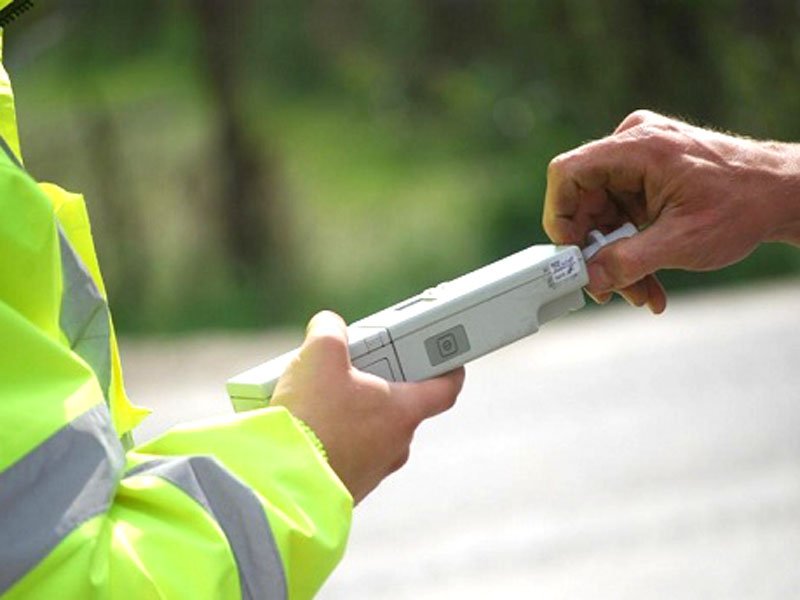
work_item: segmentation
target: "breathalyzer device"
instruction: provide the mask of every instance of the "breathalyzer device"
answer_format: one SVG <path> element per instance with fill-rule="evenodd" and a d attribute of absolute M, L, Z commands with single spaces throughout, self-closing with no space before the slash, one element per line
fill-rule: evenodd
<path fill-rule="evenodd" d="M 542 324 L 584 306 L 583 288 L 588 282 L 586 263 L 601 247 L 638 232 L 636 227 L 629 223 L 607 235 L 593 230 L 589 235 L 590 244 L 582 250 L 575 246 L 535 245 L 450 281 L 443 283 L 349 325 L 347 329 L 350 359 L 354 367 L 390 381 L 418 381 L 437 376 L 536 332 Z M 227 390 L 235 410 L 239 412 L 267 406 L 279 378 L 299 350 L 294 350 L 232 377 L 227 383 Z"/>

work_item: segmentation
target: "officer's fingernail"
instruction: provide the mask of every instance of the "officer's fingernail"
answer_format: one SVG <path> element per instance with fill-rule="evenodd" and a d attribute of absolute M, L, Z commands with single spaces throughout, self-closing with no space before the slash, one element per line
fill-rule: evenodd
<path fill-rule="evenodd" d="M 589 286 L 593 293 L 598 294 L 610 291 L 611 287 L 611 281 L 608 275 L 602 265 L 594 263 L 588 266 Z"/>

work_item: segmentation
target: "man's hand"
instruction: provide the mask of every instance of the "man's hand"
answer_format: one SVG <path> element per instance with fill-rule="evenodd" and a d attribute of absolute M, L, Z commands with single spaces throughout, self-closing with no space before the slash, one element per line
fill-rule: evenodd
<path fill-rule="evenodd" d="M 590 280 L 587 290 L 599 301 L 604 303 L 615 290 L 636 306 L 647 304 L 655 314 L 664 311 L 667 296 L 654 274 L 662 267 L 701 271 L 721 268 L 745 258 L 761 241 L 785 241 L 800 244 L 800 150 L 797 145 L 747 140 L 703 129 L 647 111 L 637 111 L 628 116 L 612 135 L 556 157 L 550 164 L 543 220 L 544 229 L 555 243 L 582 245 L 589 230 L 597 228 L 606 233 L 631 220 L 642 232 L 602 249 L 588 265 Z"/>
<path fill-rule="evenodd" d="M 330 312 L 322 312 L 313 317 L 308 326 L 305 340 L 297 357 L 278 382 L 271 404 L 285 407 L 314 431 L 325 447 L 331 465 L 358 503 L 388 475 L 402 466 L 407 460 L 413 434 L 422 421 L 452 407 L 465 379 L 463 368 L 443 376 L 419 383 L 390 383 L 378 377 L 355 369 L 350 362 L 345 324 L 339 316 Z"/>

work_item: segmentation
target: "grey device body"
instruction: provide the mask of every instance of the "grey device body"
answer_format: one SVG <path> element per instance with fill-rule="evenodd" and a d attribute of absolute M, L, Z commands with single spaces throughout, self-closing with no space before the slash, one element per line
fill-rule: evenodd
<path fill-rule="evenodd" d="M 420 294 L 351 324 L 348 329 L 350 359 L 355 367 L 390 381 L 420 381 L 448 372 L 470 361 L 536 332 L 542 324 L 585 305 L 582 289 L 589 281 L 581 249 L 574 246 L 535 245 L 462 276 L 429 289 Z M 296 354 L 294 350 L 233 377 L 227 383 L 227 391 L 237 412 L 267 406 L 278 379 Z"/>

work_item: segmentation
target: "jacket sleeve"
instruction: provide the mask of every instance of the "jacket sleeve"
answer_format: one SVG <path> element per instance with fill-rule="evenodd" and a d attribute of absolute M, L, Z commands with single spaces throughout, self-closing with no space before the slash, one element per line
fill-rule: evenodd
<path fill-rule="evenodd" d="M 64 329 L 64 296 L 76 289 L 66 281 L 65 244 L 48 199 L 23 171 L 6 162 L 0 165 L 0 337 L 0 567 L 0 594 L 12 598 L 312 598 L 343 553 L 353 501 L 306 429 L 284 409 L 274 408 L 181 427 L 125 454 L 107 406 L 107 388 L 91 364 L 91 351 L 80 352 Z M 93 336 L 81 331 L 81 344 Z"/>
<path fill-rule="evenodd" d="M 217 542 L 223 550 L 226 544 L 235 557 L 240 585 L 252 587 L 252 598 L 272 597 L 262 591 L 272 591 L 280 598 L 282 584 L 291 598 L 311 598 L 342 556 L 352 509 L 352 499 L 319 450 L 312 435 L 285 408 L 270 408 L 243 415 L 180 427 L 130 453 L 128 475 L 124 479 L 112 514 L 137 516 L 135 512 L 142 496 L 158 497 L 173 495 L 177 491 L 203 507 L 205 520 L 212 516 L 227 538 Z M 194 546 L 196 535 L 192 527 L 179 527 L 173 535 Z M 139 545 L 142 551 L 164 554 L 157 539 Z M 162 574 L 165 580 L 170 578 L 171 568 L 165 567 Z M 231 506 L 237 506 L 237 514 L 228 514 Z"/>

